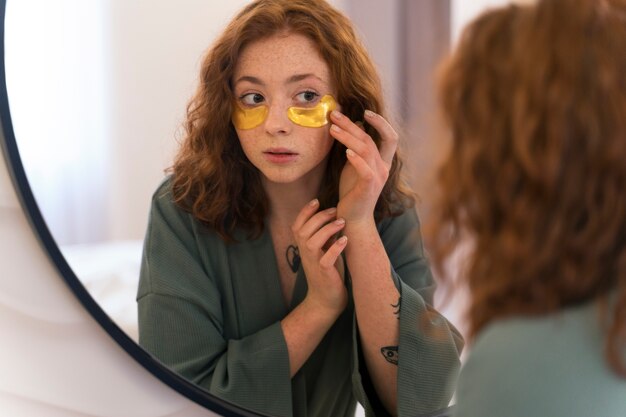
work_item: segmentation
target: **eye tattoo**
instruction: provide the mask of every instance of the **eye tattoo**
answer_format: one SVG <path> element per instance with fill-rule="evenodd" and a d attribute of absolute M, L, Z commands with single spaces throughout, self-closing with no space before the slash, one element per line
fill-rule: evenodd
<path fill-rule="evenodd" d="M 392 307 L 396 309 L 393 313 L 394 314 L 398 317 L 396 318 L 399 319 L 400 318 L 401 300 L 401 296 L 398 300 L 397 304 L 391 304 Z"/>
<path fill-rule="evenodd" d="M 298 247 L 293 245 L 289 245 L 286 251 L 286 256 L 287 262 L 292 272 L 296 273 L 300 266 L 301 260 Z"/>
<path fill-rule="evenodd" d="M 390 363 L 396 365 L 398 365 L 398 346 L 389 346 L 381 348 L 381 352 L 385 359 Z"/>

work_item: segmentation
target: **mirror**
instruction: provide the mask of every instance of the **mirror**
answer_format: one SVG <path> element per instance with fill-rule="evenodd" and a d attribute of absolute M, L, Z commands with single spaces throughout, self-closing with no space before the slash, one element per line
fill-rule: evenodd
<path fill-rule="evenodd" d="M 77 0 L 20 0 L 6 2 L 5 37 L 5 67 L 9 108 L 20 156 L 36 203 L 54 240 L 48 243 L 58 248 L 69 269 L 64 275 L 75 274 L 97 305 L 93 310 L 97 316 L 100 307 L 117 326 L 110 329 L 113 333 L 121 331 L 131 340 L 137 340 L 136 292 L 141 251 L 151 196 L 162 179 L 175 151 L 186 104 L 195 87 L 201 56 L 234 13 L 250 0 L 211 2 L 201 0 L 174 2 L 163 0 L 95 0 L 88 2 Z M 381 70 L 391 108 L 406 129 L 425 124 L 413 118 L 412 96 L 413 87 L 429 83 L 432 66 L 448 46 L 450 20 L 452 3 L 433 0 L 432 4 L 446 4 L 437 16 L 447 22 L 437 30 L 445 32 L 435 54 L 423 55 L 434 43 L 418 47 L 404 39 L 417 28 L 396 24 L 407 8 L 410 1 L 368 1 L 370 13 L 356 0 L 330 1 L 352 17 Z M 187 387 L 196 400 L 212 409 L 214 401 Z M 139 349 L 128 344 L 128 349 L 143 361 L 150 362 Z M 430 63 L 422 69 L 412 66 L 417 61 Z M 424 150 L 424 145 L 417 143 L 417 149 Z"/>

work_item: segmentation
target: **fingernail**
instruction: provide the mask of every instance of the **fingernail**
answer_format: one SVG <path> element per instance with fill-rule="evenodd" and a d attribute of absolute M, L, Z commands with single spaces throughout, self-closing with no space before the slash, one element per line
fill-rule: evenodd
<path fill-rule="evenodd" d="M 338 127 L 338 126 L 333 124 L 330 129 L 333 131 L 338 132 L 342 131 L 340 130 L 342 129 Z"/>
<path fill-rule="evenodd" d="M 342 245 L 346 244 L 348 239 L 347 236 L 343 235 L 345 236 L 340 237 L 337 241 L 338 243 Z"/>
<path fill-rule="evenodd" d="M 328 209 L 325 211 L 329 214 L 333 214 L 332 213 L 336 212 L 337 209 L 334 207 Z"/>
<path fill-rule="evenodd" d="M 345 224 L 345 219 L 341 218 L 338 219 L 334 221 L 336 222 L 333 222 L 337 225 L 341 225 Z"/>
<path fill-rule="evenodd" d="M 364 114 L 365 116 L 366 117 L 371 118 L 375 117 L 376 113 L 373 112 L 369 110 L 365 110 Z"/>
<path fill-rule="evenodd" d="M 316 206 L 319 202 L 317 198 L 309 202 L 309 205 L 312 206 Z"/>
<path fill-rule="evenodd" d="M 343 116 L 339 111 L 335 110 L 334 109 L 331 113 L 332 117 L 336 118 L 337 119 L 341 119 Z"/>
<path fill-rule="evenodd" d="M 348 157 L 353 157 L 355 156 L 355 152 L 348 148 L 347 150 L 346 148 L 346 153 Z"/>

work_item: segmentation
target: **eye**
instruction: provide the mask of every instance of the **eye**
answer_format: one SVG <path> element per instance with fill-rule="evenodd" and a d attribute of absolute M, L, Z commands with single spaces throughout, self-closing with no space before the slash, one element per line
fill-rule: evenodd
<path fill-rule="evenodd" d="M 255 106 L 260 104 L 264 102 L 264 98 L 261 94 L 257 93 L 249 93 L 242 95 L 239 99 L 244 105 L 249 106 Z"/>
<path fill-rule="evenodd" d="M 320 95 L 313 91 L 305 91 L 296 95 L 296 101 L 300 104 L 312 104 L 316 102 Z"/>

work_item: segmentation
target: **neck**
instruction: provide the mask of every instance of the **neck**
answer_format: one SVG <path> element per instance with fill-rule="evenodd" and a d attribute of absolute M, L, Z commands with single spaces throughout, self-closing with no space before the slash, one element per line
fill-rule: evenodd
<path fill-rule="evenodd" d="M 280 225 L 291 226 L 304 206 L 312 200 L 318 197 L 322 181 L 321 175 L 319 178 L 304 178 L 296 182 L 287 184 L 281 183 L 273 183 L 264 178 L 263 185 L 269 201 L 269 220 L 271 224 Z"/>

